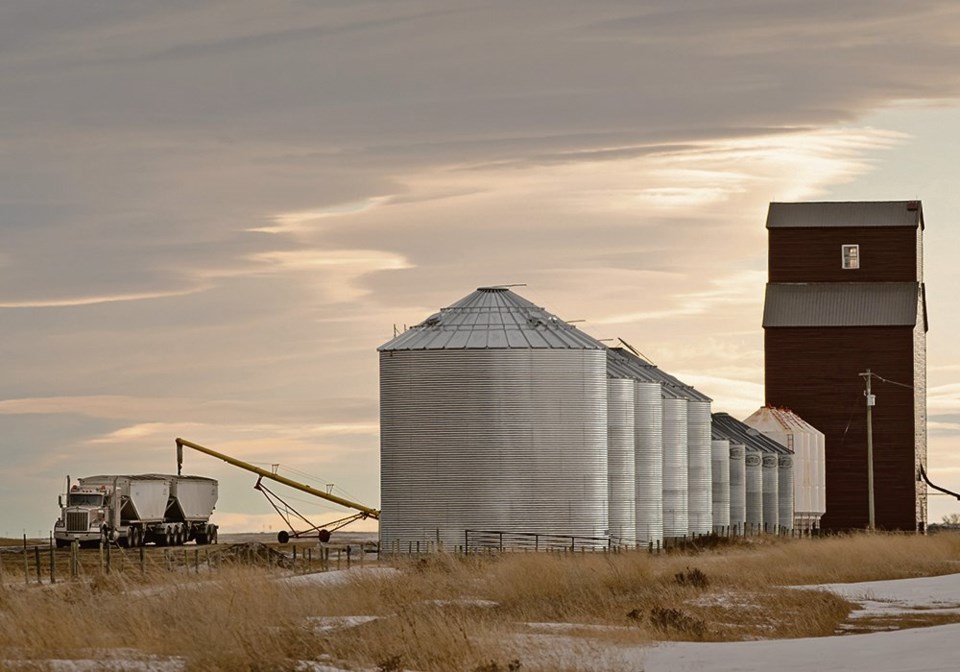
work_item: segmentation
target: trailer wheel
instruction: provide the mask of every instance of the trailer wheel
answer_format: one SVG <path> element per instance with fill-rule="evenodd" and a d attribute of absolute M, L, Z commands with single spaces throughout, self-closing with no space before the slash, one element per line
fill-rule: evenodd
<path fill-rule="evenodd" d="M 166 529 L 163 546 L 172 546 L 174 543 L 174 535 L 172 527 L 167 527 Z"/>

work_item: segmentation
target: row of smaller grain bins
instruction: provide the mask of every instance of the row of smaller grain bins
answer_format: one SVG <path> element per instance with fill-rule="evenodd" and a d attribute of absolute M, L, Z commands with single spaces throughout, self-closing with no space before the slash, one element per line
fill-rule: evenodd
<path fill-rule="evenodd" d="M 744 421 L 746 425 L 793 451 L 794 509 L 794 524 L 797 529 L 808 530 L 819 528 L 820 519 L 826 510 L 825 471 L 825 435 L 790 410 L 779 408 L 762 407 Z"/>
<path fill-rule="evenodd" d="M 709 534 L 713 528 L 711 448 L 711 399 L 628 350 L 613 347 L 607 351 L 608 386 L 619 406 L 608 407 L 608 450 L 610 469 L 610 533 L 613 542 L 627 545 L 663 544 L 664 539 Z M 616 430 L 620 418 L 626 415 L 626 399 L 632 391 L 634 398 L 634 437 Z M 633 478 L 622 478 L 619 474 L 632 468 Z"/>
<path fill-rule="evenodd" d="M 809 530 L 818 528 L 821 516 L 825 513 L 825 491 L 823 485 L 824 435 L 789 410 L 763 407 L 742 422 L 725 413 L 715 413 L 713 419 L 715 530 L 729 529 L 735 532 Z M 727 465 L 723 459 L 724 454 L 728 455 Z M 729 518 L 724 517 L 729 510 Z"/>
<path fill-rule="evenodd" d="M 481 288 L 380 347 L 381 388 L 381 548 L 401 551 L 434 541 L 449 547 L 469 543 L 469 531 L 494 531 L 502 535 L 547 534 L 602 539 L 625 545 L 661 544 L 664 540 L 727 530 L 776 529 L 793 523 L 784 507 L 782 524 L 777 492 L 792 493 L 787 474 L 792 451 L 749 428 L 729 429 L 737 421 L 723 414 L 711 415 L 711 399 L 626 349 L 610 348 L 504 287 Z"/>

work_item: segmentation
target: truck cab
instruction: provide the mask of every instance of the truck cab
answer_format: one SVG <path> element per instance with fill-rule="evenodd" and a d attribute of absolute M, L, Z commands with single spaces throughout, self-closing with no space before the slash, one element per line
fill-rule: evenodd
<path fill-rule="evenodd" d="M 61 508 L 61 517 L 55 522 L 54 533 L 57 547 L 65 547 L 76 539 L 82 544 L 96 543 L 100 541 L 108 525 L 111 505 L 109 491 L 106 485 L 94 486 L 83 486 L 75 483 L 66 494 L 66 503 Z"/>

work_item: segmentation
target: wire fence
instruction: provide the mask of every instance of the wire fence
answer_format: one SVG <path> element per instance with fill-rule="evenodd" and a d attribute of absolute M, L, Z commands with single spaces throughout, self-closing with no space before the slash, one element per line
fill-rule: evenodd
<path fill-rule="evenodd" d="M 230 566 L 253 565 L 276 568 L 289 573 L 311 573 L 342 569 L 364 564 L 366 555 L 378 547 L 366 541 L 351 545 L 333 544 L 291 544 L 282 549 L 256 542 L 225 545 L 189 546 L 169 548 L 145 546 L 126 548 L 114 543 L 101 543 L 95 548 L 81 548 L 77 542 L 65 548 L 58 548 L 52 543 L 28 543 L 25 538 L 22 545 L 0 547 L 0 588 L 17 584 L 28 586 L 47 585 L 114 575 L 133 577 L 148 577 L 166 573 L 211 573 Z"/>

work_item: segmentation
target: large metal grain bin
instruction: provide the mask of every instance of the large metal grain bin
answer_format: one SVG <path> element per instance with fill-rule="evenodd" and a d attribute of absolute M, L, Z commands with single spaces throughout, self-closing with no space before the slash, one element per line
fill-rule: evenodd
<path fill-rule="evenodd" d="M 713 528 L 713 507 L 711 429 L 711 404 L 709 399 L 690 397 L 687 406 L 688 419 L 687 438 L 688 462 L 688 517 L 690 534 L 709 534 Z"/>
<path fill-rule="evenodd" d="M 439 542 L 449 548 L 470 543 L 470 531 L 503 532 L 507 545 L 520 533 L 563 535 L 604 539 L 608 532 L 607 417 L 606 351 L 603 345 L 506 288 L 481 288 L 380 347 L 381 467 L 381 548 L 390 553 Z"/>
<path fill-rule="evenodd" d="M 778 498 L 779 522 L 781 531 L 791 531 L 794 526 L 794 473 L 793 469 L 794 456 L 781 454 L 778 458 Z"/>
<path fill-rule="evenodd" d="M 743 444 L 730 441 L 730 526 L 733 532 L 742 534 L 745 530 L 746 518 L 746 482 L 745 449 Z"/>
<path fill-rule="evenodd" d="M 730 479 L 730 456 L 731 446 L 728 439 L 714 439 L 711 441 L 713 526 L 714 532 L 723 533 L 729 529 L 730 523 L 731 484 Z"/>
<path fill-rule="evenodd" d="M 607 380 L 607 399 L 609 516 L 609 529 L 612 542 L 621 545 L 633 546 L 636 542 L 635 401 L 635 380 L 622 378 Z"/>
<path fill-rule="evenodd" d="M 763 530 L 763 496 L 762 457 L 760 451 L 747 448 L 745 454 L 745 524 L 747 533 L 754 533 Z"/>
<path fill-rule="evenodd" d="M 687 400 L 682 398 L 663 398 L 663 497 L 664 537 L 669 538 L 683 538 L 689 533 L 688 512 L 688 471 L 687 434 Z"/>
<path fill-rule="evenodd" d="M 744 422 L 793 451 L 792 471 L 795 513 L 793 519 L 797 529 L 808 530 L 819 527 L 820 518 L 825 511 L 823 468 L 825 462 L 823 453 L 824 435 L 791 411 L 785 409 L 762 407 L 750 416 Z"/>
<path fill-rule="evenodd" d="M 662 418 L 663 398 L 659 383 L 644 382 L 637 380 L 635 386 L 636 507 L 636 538 L 638 543 L 658 547 L 663 544 L 662 455 Z"/>
<path fill-rule="evenodd" d="M 778 455 L 774 453 L 762 453 L 762 530 L 773 533 L 777 531 L 779 524 L 779 486 Z"/>

